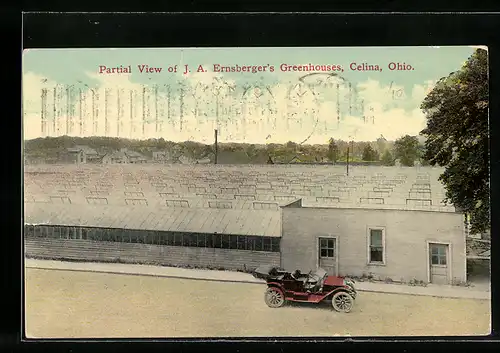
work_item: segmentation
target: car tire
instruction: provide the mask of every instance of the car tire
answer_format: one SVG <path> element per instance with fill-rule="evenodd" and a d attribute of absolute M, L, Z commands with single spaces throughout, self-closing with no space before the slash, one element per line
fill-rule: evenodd
<path fill-rule="evenodd" d="M 283 306 L 285 302 L 285 299 L 284 294 L 281 289 L 280 289 L 276 287 L 268 287 L 266 291 L 264 297 L 265 303 L 271 308 L 277 308 Z"/>
<path fill-rule="evenodd" d="M 332 305 L 335 311 L 342 312 L 347 313 L 351 311 L 354 304 L 354 298 L 348 293 L 344 291 L 340 291 L 340 292 L 335 293 L 332 298 Z"/>

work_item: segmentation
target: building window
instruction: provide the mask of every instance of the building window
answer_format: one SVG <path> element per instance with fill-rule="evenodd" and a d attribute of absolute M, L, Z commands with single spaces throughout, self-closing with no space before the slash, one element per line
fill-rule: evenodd
<path fill-rule="evenodd" d="M 382 229 L 370 229 L 369 248 L 369 263 L 384 263 L 384 235 Z"/>
<path fill-rule="evenodd" d="M 446 246 L 439 246 L 433 245 L 431 249 L 431 264 L 434 265 L 446 265 Z"/>
<path fill-rule="evenodd" d="M 323 258 L 334 258 L 335 256 L 335 239 L 329 239 L 324 238 L 320 239 L 320 256 Z"/>

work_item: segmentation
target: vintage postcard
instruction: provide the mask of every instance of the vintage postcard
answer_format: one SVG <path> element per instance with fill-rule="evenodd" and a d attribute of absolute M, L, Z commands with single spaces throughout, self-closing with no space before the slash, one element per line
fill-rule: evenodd
<path fill-rule="evenodd" d="M 488 48 L 483 46 L 453 47 L 371 47 L 55 49 L 24 50 L 23 65 L 25 330 L 27 338 L 178 338 L 489 335 L 490 331 L 490 228 L 488 125 Z"/>

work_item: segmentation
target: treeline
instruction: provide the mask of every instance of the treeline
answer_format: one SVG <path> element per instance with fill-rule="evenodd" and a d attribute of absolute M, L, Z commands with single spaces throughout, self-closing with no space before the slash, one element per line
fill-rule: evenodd
<path fill-rule="evenodd" d="M 267 144 L 231 143 L 218 143 L 218 154 L 225 154 L 244 155 L 247 162 L 272 163 L 339 163 L 346 162 L 348 158 L 350 162 L 368 162 L 385 165 L 394 165 L 397 158 L 404 166 L 413 166 L 416 161 L 422 161 L 423 147 L 419 142 L 417 137 L 407 135 L 393 142 L 382 138 L 369 142 L 349 142 L 331 138 L 328 144 L 300 144 L 290 141 L 284 144 L 271 143 Z M 139 152 L 147 157 L 151 157 L 153 151 L 166 150 L 197 159 L 207 158 L 214 159 L 214 144 L 208 145 L 192 141 L 176 142 L 168 141 L 162 138 L 141 140 L 109 137 L 79 137 L 63 136 L 61 137 L 53 137 L 39 138 L 25 141 L 25 154 L 34 157 L 48 158 L 55 157 L 67 149 L 76 145 L 84 145 L 94 149 L 102 154 L 125 148 Z"/>

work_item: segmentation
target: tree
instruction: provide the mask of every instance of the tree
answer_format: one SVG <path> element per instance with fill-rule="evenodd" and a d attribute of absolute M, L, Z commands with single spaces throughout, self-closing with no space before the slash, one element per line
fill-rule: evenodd
<path fill-rule="evenodd" d="M 367 161 L 374 161 L 378 160 L 379 156 L 377 152 L 373 148 L 370 144 L 368 144 L 363 148 L 362 160 Z"/>
<path fill-rule="evenodd" d="M 406 135 L 396 140 L 394 146 L 394 152 L 395 158 L 400 160 L 400 163 L 404 166 L 414 166 L 415 160 L 419 159 L 419 142 L 416 136 Z"/>
<path fill-rule="evenodd" d="M 388 141 L 381 135 L 376 141 L 377 149 L 380 154 L 384 154 L 383 153 L 388 147 Z"/>
<path fill-rule="evenodd" d="M 420 162 L 422 166 L 429 166 L 430 164 L 426 157 L 425 149 L 425 145 L 424 144 L 420 144 L 419 146 L 419 150 Z"/>
<path fill-rule="evenodd" d="M 256 148 L 254 144 L 251 144 L 246 147 L 246 154 L 251 158 L 255 156 L 257 151 L 256 152 Z"/>
<path fill-rule="evenodd" d="M 489 99 L 488 74 L 488 55 L 486 50 L 477 49 L 461 69 L 440 80 L 424 100 L 421 107 L 427 118 L 427 126 L 421 133 L 428 138 L 425 142 L 425 157 L 431 165 L 438 165 L 446 168 L 440 179 L 446 187 L 446 201 L 453 204 L 457 208 L 469 216 L 472 233 L 486 232 L 490 227 L 489 186 L 489 159 L 488 116 Z"/>
<path fill-rule="evenodd" d="M 286 144 L 286 148 L 290 150 L 294 150 L 294 152 L 297 148 L 297 143 L 290 141 L 289 140 Z"/>
<path fill-rule="evenodd" d="M 333 163 L 337 163 L 336 162 L 338 158 L 338 147 L 333 138 L 330 138 L 328 147 L 328 151 L 327 156 L 329 160 Z"/>
<path fill-rule="evenodd" d="M 394 166 L 395 162 L 394 158 L 390 151 L 387 148 L 384 153 L 381 159 L 383 165 L 386 166 Z"/>

